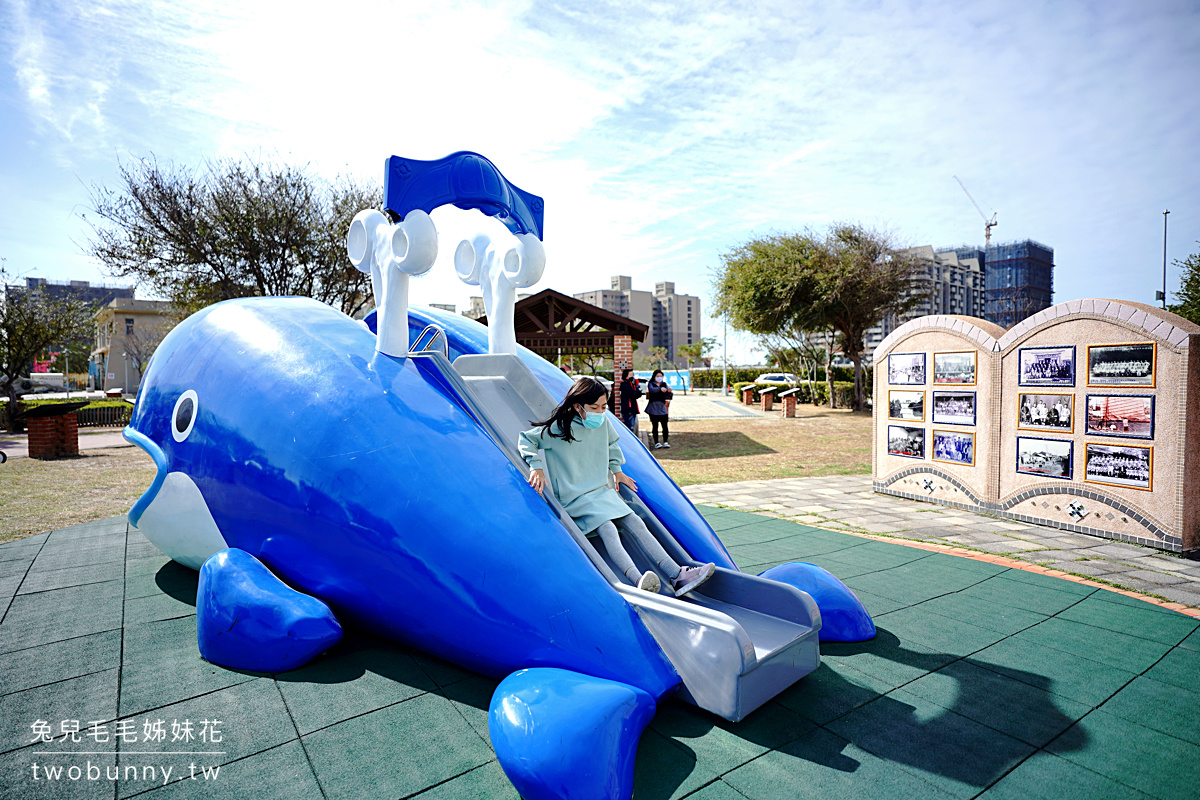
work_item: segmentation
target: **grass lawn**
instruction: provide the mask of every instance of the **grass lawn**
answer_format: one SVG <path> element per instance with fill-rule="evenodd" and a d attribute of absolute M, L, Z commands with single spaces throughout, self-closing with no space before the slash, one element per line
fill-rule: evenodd
<path fill-rule="evenodd" d="M 800 405 L 795 419 L 783 419 L 781 415 L 765 418 L 729 418 L 670 423 L 672 449 L 654 451 L 667 472 L 680 485 L 839 474 L 867 474 L 870 470 L 871 414 Z M 16 457 L 0 467 L 0 542 L 125 513 L 150 484 L 155 474 L 153 462 L 139 447 L 86 449 L 77 457 L 48 461 Z"/>
<path fill-rule="evenodd" d="M 799 405 L 796 418 L 786 419 L 780 414 L 764 418 L 712 419 L 670 423 L 672 449 L 653 451 L 669 475 L 681 486 L 793 477 L 851 474 L 869 474 L 871 467 L 871 413 Z"/>
<path fill-rule="evenodd" d="M 82 450 L 78 457 L 46 461 L 27 458 L 12 458 L 0 467 L 0 542 L 125 513 L 152 482 L 156 471 L 152 459 L 137 446 Z"/>

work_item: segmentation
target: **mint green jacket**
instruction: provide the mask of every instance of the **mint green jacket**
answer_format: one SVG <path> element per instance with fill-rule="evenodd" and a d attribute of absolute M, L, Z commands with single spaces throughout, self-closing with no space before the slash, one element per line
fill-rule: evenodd
<path fill-rule="evenodd" d="M 520 434 L 518 444 L 520 452 L 531 469 L 543 469 L 547 474 L 549 485 L 563 507 L 584 533 L 590 533 L 604 523 L 631 514 L 632 510 L 608 484 L 609 474 L 619 472 L 625 459 L 618 443 L 619 437 L 607 413 L 604 424 L 597 429 L 586 429 L 577 418 L 571 430 L 576 441 L 568 442 L 551 435 L 540 427 Z M 545 464 L 539 451 L 545 450 Z"/>

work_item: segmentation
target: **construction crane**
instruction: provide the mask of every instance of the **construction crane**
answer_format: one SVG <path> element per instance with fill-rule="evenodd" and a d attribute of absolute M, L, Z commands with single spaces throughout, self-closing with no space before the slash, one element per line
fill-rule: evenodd
<path fill-rule="evenodd" d="M 986 253 L 990 245 L 990 241 L 991 229 L 997 225 L 996 216 L 996 212 L 993 212 L 990 221 L 979 205 L 970 194 L 961 180 L 954 176 L 954 177 L 984 220 L 985 224 L 985 251 Z"/>

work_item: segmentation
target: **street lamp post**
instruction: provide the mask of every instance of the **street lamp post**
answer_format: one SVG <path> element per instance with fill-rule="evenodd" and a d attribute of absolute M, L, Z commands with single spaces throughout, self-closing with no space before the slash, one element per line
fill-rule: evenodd
<path fill-rule="evenodd" d="M 728 365 L 728 349 L 727 345 L 728 325 L 728 312 L 724 316 L 723 345 L 723 377 L 722 392 L 723 396 L 727 396 L 729 390 L 727 377 Z"/>
<path fill-rule="evenodd" d="M 1163 213 L 1164 221 L 1163 246 L 1163 275 L 1162 302 L 1162 308 L 1165 310 L 1167 306 L 1167 215 L 1171 212 L 1165 209 Z"/>

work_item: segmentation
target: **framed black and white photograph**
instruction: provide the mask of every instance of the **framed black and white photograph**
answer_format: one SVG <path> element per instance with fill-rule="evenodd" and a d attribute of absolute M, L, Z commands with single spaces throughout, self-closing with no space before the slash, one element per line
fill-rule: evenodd
<path fill-rule="evenodd" d="M 933 357 L 934 367 L 934 384 L 972 385 L 976 384 L 976 351 L 962 352 L 935 353 Z"/>
<path fill-rule="evenodd" d="M 923 428 L 918 428 L 894 425 L 888 425 L 888 454 L 911 458 L 923 459 L 925 452 L 925 432 Z"/>
<path fill-rule="evenodd" d="M 922 385 L 926 384 L 925 371 L 926 353 L 894 353 L 888 355 L 888 383 L 895 385 Z"/>
<path fill-rule="evenodd" d="M 1064 347 L 1039 347 L 1021 348 L 1019 352 L 1019 386 L 1075 386 L 1075 346 Z"/>
<path fill-rule="evenodd" d="M 1067 440 L 1051 439 L 1017 436 L 1017 458 L 1016 469 L 1018 473 L 1065 479 L 1071 479 L 1073 475 L 1073 441 Z"/>
<path fill-rule="evenodd" d="M 1155 368 L 1156 344 L 1151 342 L 1108 345 L 1089 345 L 1088 350 L 1088 386 L 1112 386 L 1146 388 L 1155 387 Z"/>
<path fill-rule="evenodd" d="M 1108 445 L 1086 443 L 1085 482 L 1133 488 L 1148 491 L 1152 490 L 1153 465 L 1152 456 L 1153 447 Z"/>
<path fill-rule="evenodd" d="M 1154 439 L 1154 397 L 1147 395 L 1112 395 L 1090 394 L 1086 398 L 1087 408 L 1086 433 L 1091 435 L 1112 436 L 1130 438 Z"/>
<path fill-rule="evenodd" d="M 1017 428 L 1023 430 L 1041 430 L 1062 433 L 1072 433 L 1074 424 L 1074 394 L 1045 394 L 1021 393 L 1018 395 L 1019 413 Z"/>
<path fill-rule="evenodd" d="M 932 460 L 942 462 L 970 466 L 974 466 L 974 451 L 975 433 L 934 429 L 933 434 L 933 443 Z"/>
<path fill-rule="evenodd" d="M 889 419 L 916 421 L 924 421 L 925 416 L 924 403 L 925 394 L 923 391 L 889 390 Z"/>
<path fill-rule="evenodd" d="M 933 394 L 932 407 L 932 421 L 936 424 L 969 425 L 974 426 L 976 422 L 976 392 L 966 391 L 934 390 Z"/>

